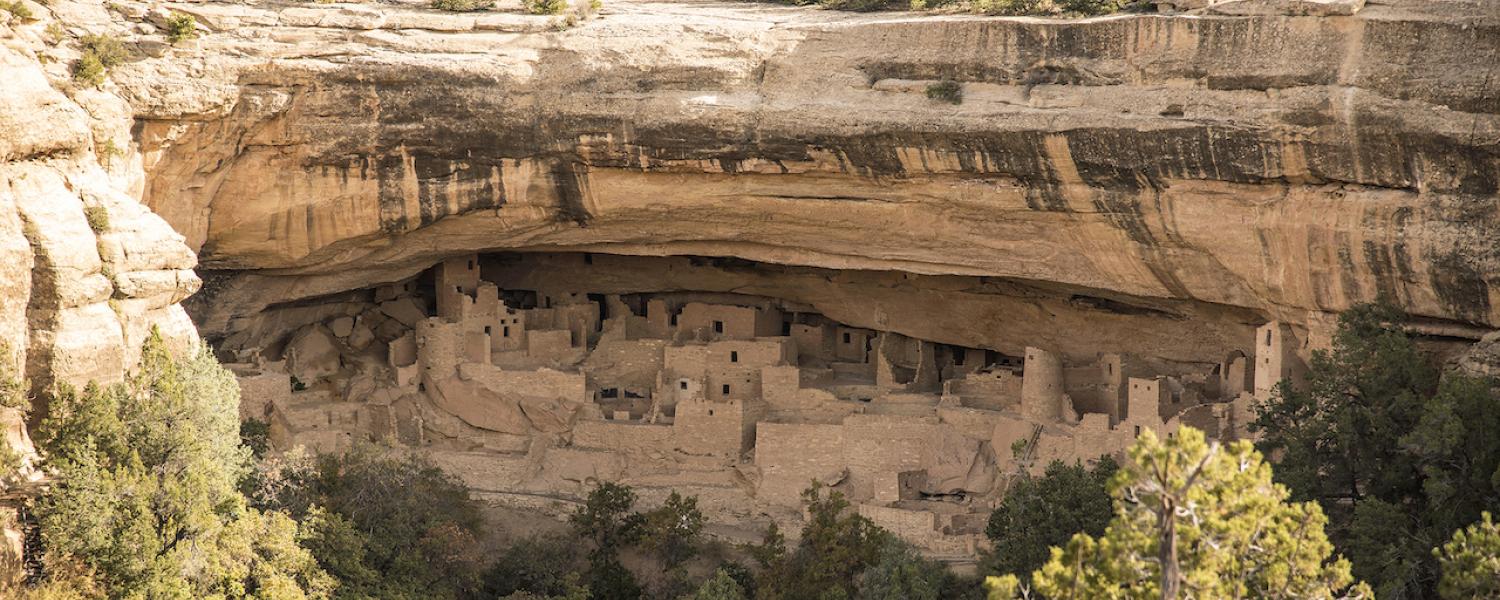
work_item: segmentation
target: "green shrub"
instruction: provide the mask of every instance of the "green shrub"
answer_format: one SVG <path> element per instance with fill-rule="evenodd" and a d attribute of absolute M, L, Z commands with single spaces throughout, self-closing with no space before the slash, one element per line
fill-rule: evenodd
<path fill-rule="evenodd" d="M 79 39 L 85 52 L 94 54 L 106 69 L 115 67 L 122 63 L 128 58 L 128 54 L 121 40 L 113 36 L 105 34 L 88 34 Z"/>
<path fill-rule="evenodd" d="M 483 10 L 493 7 L 494 3 L 493 0 L 433 0 L 431 7 L 436 9 L 453 12 L 469 12 Z"/>
<path fill-rule="evenodd" d="M 1441 578 L 1438 584 L 1439 596 L 1445 599 L 1494 598 L 1500 597 L 1500 525 L 1493 520 L 1491 514 L 1486 511 L 1481 514 L 1480 522 L 1457 531 L 1448 543 L 1433 550 L 1441 565 Z"/>
<path fill-rule="evenodd" d="M 1125 4 L 1124 0 L 1057 0 L 1059 8 L 1065 12 L 1086 16 L 1093 16 L 1113 13 L 1119 11 Z"/>
<path fill-rule="evenodd" d="M 471 597 L 478 590 L 484 555 L 477 541 L 481 523 L 479 507 L 459 481 L 419 456 L 404 456 L 369 445 L 358 445 L 343 455 L 322 455 L 313 460 L 288 455 L 261 467 L 246 486 L 255 506 L 267 510 L 281 510 L 308 521 L 315 534 L 306 544 L 322 568 L 339 581 L 340 598 L 417 598 L 441 600 Z"/>
<path fill-rule="evenodd" d="M 567 593 L 570 585 L 569 576 L 585 570 L 586 564 L 581 549 L 574 539 L 561 536 L 524 538 L 503 550 L 485 573 L 482 586 L 483 598 L 504 598 L 520 592 L 549 596 L 559 596 Z"/>
<path fill-rule="evenodd" d="M 173 44 L 194 38 L 197 34 L 196 27 L 197 25 L 195 17 L 189 14 L 181 13 L 174 13 L 166 19 L 167 38 L 168 42 Z"/>
<path fill-rule="evenodd" d="M 523 0 L 523 4 L 527 12 L 531 14 L 546 15 L 551 15 L 558 14 L 564 11 L 568 6 L 567 0 Z"/>
<path fill-rule="evenodd" d="M 257 459 L 265 455 L 269 448 L 269 437 L 270 431 L 269 424 L 265 421 L 251 418 L 241 422 L 240 429 L 240 435 L 242 443 L 245 447 L 249 448 L 253 456 Z"/>
<path fill-rule="evenodd" d="M 29 410 L 31 402 L 27 392 L 30 383 L 21 377 L 19 373 L 12 373 L 14 361 L 19 360 L 13 353 L 7 341 L 0 341 L 0 407 L 14 408 L 24 411 Z"/>
<path fill-rule="evenodd" d="M 1053 0 L 971 0 L 971 8 L 976 12 L 993 15 L 1037 15 L 1052 14 L 1056 8 Z"/>
<path fill-rule="evenodd" d="M 705 524 L 705 517 L 697 507 L 697 497 L 684 497 L 673 490 L 662 507 L 641 514 L 639 545 L 653 554 L 668 569 L 680 566 L 698 552 L 699 538 Z"/>
<path fill-rule="evenodd" d="M 117 38 L 107 35 L 90 34 L 81 38 L 82 51 L 79 59 L 73 64 L 72 73 L 75 80 L 95 87 L 102 85 L 108 70 L 124 62 L 128 55 L 122 42 Z"/>
<path fill-rule="evenodd" d="M 684 598 L 684 600 L 746 600 L 749 596 L 740 584 L 725 569 L 719 569 L 697 589 L 693 595 Z"/>
<path fill-rule="evenodd" d="M 0 0 L 0 8 L 9 12 L 15 17 L 22 20 L 33 20 L 34 16 L 31 10 L 26 6 L 22 0 L 14 0 L 12 1 Z"/>
<path fill-rule="evenodd" d="M 879 560 L 864 571 L 859 578 L 860 597 L 871 600 L 957 600 L 966 596 L 961 592 L 955 593 L 954 588 L 963 589 L 951 584 L 950 580 L 959 579 L 940 563 L 923 557 L 909 543 L 893 539 L 882 548 Z M 963 582 L 969 589 L 977 591 L 979 587 L 978 582 Z"/>
<path fill-rule="evenodd" d="M 111 164 L 115 158 L 123 156 L 124 152 L 115 144 L 113 139 L 106 139 L 103 143 L 98 145 L 96 149 L 96 153 L 101 160 L 101 162 L 107 166 Z"/>
<path fill-rule="evenodd" d="M 861 573 L 879 562 L 887 545 L 896 542 L 895 536 L 853 510 L 841 492 L 833 491 L 823 495 L 824 486 L 816 482 L 803 493 L 807 523 L 796 548 L 788 551 L 778 532 L 768 530 L 765 543 L 748 551 L 765 566 L 756 597 L 774 599 L 829 598 L 859 598 L 856 586 Z"/>
<path fill-rule="evenodd" d="M 72 75 L 75 80 L 86 85 L 97 87 L 103 84 L 107 69 L 97 55 L 86 51 L 72 66 Z"/>
<path fill-rule="evenodd" d="M 894 0 L 819 0 L 819 4 L 824 7 L 829 9 L 853 11 L 861 12 L 883 10 L 891 7 Z"/>
<path fill-rule="evenodd" d="M 110 228 L 110 223 L 108 211 L 103 205 L 90 205 L 84 207 L 84 212 L 88 223 L 91 229 L 96 233 L 102 233 Z"/>
<path fill-rule="evenodd" d="M 956 105 L 962 103 L 962 87 L 958 82 L 950 80 L 945 80 L 929 85 L 926 89 L 926 96 L 931 99 L 947 102 Z"/>
<path fill-rule="evenodd" d="M 1261 436 L 1257 446 L 1267 455 L 1278 456 L 1275 478 L 1302 498 L 1322 499 L 1328 518 L 1328 532 L 1352 563 L 1355 576 L 1374 584 L 1379 598 L 1432 598 L 1436 593 L 1440 565 L 1431 548 L 1500 504 L 1500 436 L 1493 435 L 1500 427 L 1500 390 L 1493 381 L 1442 369 L 1443 358 L 1429 351 L 1406 326 L 1415 319 L 1387 304 L 1353 306 L 1340 314 L 1330 350 L 1313 352 L 1303 385 L 1279 384 L 1269 400 L 1260 405 L 1249 430 Z"/>
<path fill-rule="evenodd" d="M 49 39 L 54 44 L 60 41 L 66 36 L 66 32 L 59 22 L 54 21 L 54 22 L 48 24 L 44 31 L 45 34 Z"/>

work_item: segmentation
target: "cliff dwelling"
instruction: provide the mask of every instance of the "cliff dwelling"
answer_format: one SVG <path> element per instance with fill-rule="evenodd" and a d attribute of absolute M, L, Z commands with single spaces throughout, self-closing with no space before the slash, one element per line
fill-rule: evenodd
<path fill-rule="evenodd" d="M 767 522 L 796 523 L 802 491 L 815 480 L 845 493 L 865 516 L 930 553 L 961 564 L 975 557 L 989 513 L 1017 472 L 1036 472 L 1053 460 L 1088 462 L 1124 450 L 1146 429 L 1166 436 L 1185 423 L 1226 441 L 1244 435 L 1251 404 L 1284 378 L 1296 379 L 1305 342 L 1283 323 L 1237 324 L 1224 317 L 1221 328 L 1243 334 L 1198 360 L 1164 360 L 1160 357 L 1215 343 L 1220 333 L 1198 321 L 1037 288 L 1025 302 L 1057 303 L 1095 314 L 1097 337 L 1073 331 L 1066 351 L 1035 345 L 1054 338 L 980 324 L 961 314 L 956 327 L 913 305 L 934 294 L 975 296 L 949 305 L 955 310 L 1000 310 L 1021 301 L 1016 288 L 998 291 L 975 278 L 926 278 L 905 273 L 829 271 L 718 258 L 510 252 L 453 256 L 401 281 L 269 308 L 217 343 L 244 388 L 242 417 L 269 422 L 273 446 L 335 452 L 369 441 L 421 449 L 496 501 L 525 505 L 536 496 L 578 497 L 603 480 L 625 482 L 649 496 L 675 491 L 696 493 L 715 521 L 749 539 Z M 1163 337 L 1178 338 L 1165 352 L 1080 351 L 1115 344 L 1110 336 L 1134 338 L 1141 347 Z M 1159 329 L 1104 333 L 1100 325 L 1113 322 Z"/>
<path fill-rule="evenodd" d="M 1500 0 L 0 0 L 0 509 L 0 597 L 47 580 L 42 558 L 82 558 L 51 575 L 99 574 L 101 597 L 157 597 L 139 573 L 157 574 L 182 597 L 235 597 L 259 574 L 250 555 L 269 548 L 304 554 L 300 598 L 575 598 L 639 575 L 652 594 L 596 594 L 601 599 L 673 598 L 732 575 L 791 580 L 744 546 L 784 534 L 783 567 L 804 557 L 815 483 L 842 494 L 829 512 L 891 533 L 839 582 L 849 599 L 870 597 L 863 578 L 890 555 L 946 577 L 1030 574 L 1070 537 L 1033 543 L 1036 563 L 986 573 L 1006 527 L 987 525 L 1054 463 L 1089 482 L 1096 536 L 1129 508 L 1105 484 L 1128 449 L 1177 443 L 1244 452 L 1269 438 L 1270 402 L 1284 399 L 1281 438 L 1263 445 L 1266 507 L 1320 501 L 1328 539 L 1360 579 L 1411 588 L 1385 597 L 1433 597 L 1438 545 L 1500 507 L 1500 483 L 1467 476 L 1500 469 L 1500 446 L 1471 465 L 1459 438 L 1490 449 L 1500 388 L 1453 377 L 1500 378 Z M 371 511 L 288 500 L 248 491 L 246 482 L 294 463 L 309 470 L 345 459 L 431 474 L 428 487 L 372 482 L 409 494 L 452 491 L 451 522 L 397 535 L 374 517 L 350 527 L 389 554 L 311 545 L 301 527 L 334 532 Z M 1390 366 L 1389 426 L 1375 442 L 1343 431 L 1349 452 L 1333 459 L 1300 414 L 1343 405 L 1359 419 L 1316 414 L 1331 432 L 1367 417 L 1321 374 Z M 610 523 L 669 509 L 697 515 L 688 560 L 642 542 L 573 526 L 595 492 L 628 497 Z M 564 529 L 574 581 L 548 589 L 489 590 L 478 573 Z M 1358 506 L 1453 519 L 1398 531 L 1415 573 L 1383 574 L 1385 539 L 1354 543 Z M 98 484 L 101 465 L 150 494 L 165 489 L 179 455 L 213 473 L 189 501 L 131 504 L 146 495 Z M 1323 359 L 1342 345 L 1390 350 L 1388 361 Z M 411 587 L 385 597 L 356 590 L 374 580 Z M 438 559 L 397 561 L 417 540 Z M 159 554 L 136 544 L 135 531 L 157 532 Z M 1356 331 L 1392 344 L 1340 344 Z M 187 453 L 137 451 L 167 439 Z M 1454 463 L 1469 471 L 1448 479 L 1430 474 Z M 813 596 L 759 588 L 771 600 Z M 196 520 L 158 511 L 192 506 Z"/>

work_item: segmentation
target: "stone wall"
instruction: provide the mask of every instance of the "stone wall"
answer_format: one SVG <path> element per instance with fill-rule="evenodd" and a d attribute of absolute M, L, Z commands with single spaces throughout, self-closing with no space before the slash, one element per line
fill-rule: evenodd
<path fill-rule="evenodd" d="M 815 480 L 830 484 L 840 481 L 846 476 L 845 436 L 843 425 L 774 423 L 764 422 L 757 426 L 755 463 L 762 475 L 755 495 L 766 502 L 792 506 L 800 505 L 800 494 Z"/>

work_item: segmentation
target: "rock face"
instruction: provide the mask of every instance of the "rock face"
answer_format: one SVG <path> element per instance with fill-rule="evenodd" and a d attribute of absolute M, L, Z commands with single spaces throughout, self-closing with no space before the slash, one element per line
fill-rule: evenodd
<path fill-rule="evenodd" d="M 179 303 L 199 288 L 194 254 L 184 243 L 184 238 L 138 201 L 143 177 L 139 155 L 130 151 L 131 109 L 110 91 L 79 87 L 69 80 L 66 47 L 49 48 L 42 29 L 53 19 L 49 14 L 39 21 L 0 25 L 0 63 L 6 78 L 0 97 L 0 337 L 8 346 L 4 361 L 25 368 L 9 371 L 31 380 L 33 391 L 41 391 L 58 382 L 117 381 L 138 357 L 139 347 L 154 325 L 169 339 L 191 344 L 197 333 Z M 75 28 L 91 25 L 87 18 L 72 19 Z M 94 25 L 109 21 L 100 7 Z M 45 67 L 38 56 L 39 51 L 52 58 Z"/>
<path fill-rule="evenodd" d="M 115 76 L 140 118 L 138 137 L 147 158 L 146 202 L 182 232 L 216 276 L 199 324 L 215 338 L 269 304 L 338 292 L 414 274 L 444 256 L 475 250 L 586 250 L 622 254 L 730 256 L 781 264 L 1052 282 L 1132 303 L 1163 299 L 1237 308 L 1298 324 L 1382 295 L 1424 318 L 1487 329 L 1500 324 L 1500 220 L 1495 203 L 1500 161 L 1500 5 L 1401 0 L 1360 8 L 1353 2 L 1236 2 L 1212 4 L 1203 15 L 1133 15 L 1077 21 L 853 14 L 754 5 L 611 2 L 601 17 L 561 31 L 534 32 L 548 21 L 507 12 L 445 16 L 407 6 L 176 5 L 216 32 L 162 57 L 135 62 Z M 961 84 L 960 105 L 927 98 L 926 87 L 943 79 Z"/>
<path fill-rule="evenodd" d="M 67 62 L 73 57 L 44 29 L 64 11 L 82 15 L 69 21 L 74 34 L 109 21 L 99 6 L 92 18 L 70 6 L 50 8 L 30 5 L 40 18 L 26 22 L 0 10 L 0 197 L 0 395 L 29 393 L 40 399 L 56 384 L 118 381 L 138 358 L 141 344 L 153 327 L 181 347 L 196 344 L 197 332 L 179 302 L 199 288 L 194 254 L 171 227 L 139 202 L 143 174 L 139 154 L 129 151 L 132 110 L 110 91 L 81 88 L 69 82 Z M 19 469 L 0 471 L 0 589 L 10 589 L 25 571 L 20 505 L 38 489 L 43 474 L 33 466 L 37 456 L 27 428 L 27 411 L 0 405 L 0 451 L 20 457 Z M 31 419 L 40 418 L 44 410 L 32 410 Z"/>

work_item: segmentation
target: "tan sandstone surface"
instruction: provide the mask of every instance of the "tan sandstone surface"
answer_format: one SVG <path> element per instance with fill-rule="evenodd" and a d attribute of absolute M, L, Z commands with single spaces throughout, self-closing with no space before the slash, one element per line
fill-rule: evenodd
<path fill-rule="evenodd" d="M 452 16 L 406 5 L 164 4 L 196 16 L 211 34 L 131 64 L 114 77 L 139 117 L 147 202 L 186 236 L 207 268 L 223 271 L 199 317 L 206 333 L 218 337 L 264 306 L 403 278 L 455 252 L 507 249 L 730 256 L 780 264 L 977 276 L 1066 286 L 1130 305 L 1223 306 L 1299 323 L 1383 294 L 1420 316 L 1487 329 L 1500 322 L 1495 197 L 1500 159 L 1500 8 L 1495 3 L 1406 0 L 1367 6 L 1350 16 L 1306 16 L 1286 2 L 1282 14 L 1234 15 L 1220 2 L 1216 14 L 1126 15 L 1077 21 L 894 14 L 853 14 L 752 4 L 617 2 L 575 27 L 552 31 L 549 20 L 508 11 Z M 929 100 L 924 86 L 945 78 L 963 84 L 962 105 Z M 160 36 L 136 35 L 147 47 Z"/>
<path fill-rule="evenodd" d="M 30 383 L 29 391 L 40 392 L 59 384 L 119 381 L 137 361 L 142 343 L 153 327 L 178 348 L 197 344 L 197 332 L 179 302 L 199 289 L 195 256 L 179 234 L 140 202 L 145 174 L 130 141 L 133 111 L 117 95 L 74 85 L 45 28 L 52 16 L 26 22 L 0 11 L 0 352 L 0 376 Z M 0 577 L 19 574 L 21 543 L 15 509 L 41 477 L 31 466 L 35 456 L 22 407 L 0 407 L 0 442 L 21 453 L 22 469 L 0 475 Z M 67 26 L 76 35 L 88 31 L 86 22 Z M 43 407 L 32 407 L 31 416 L 39 419 Z"/>

